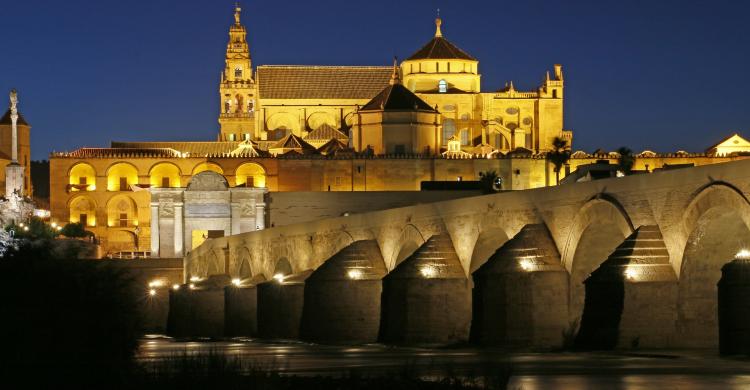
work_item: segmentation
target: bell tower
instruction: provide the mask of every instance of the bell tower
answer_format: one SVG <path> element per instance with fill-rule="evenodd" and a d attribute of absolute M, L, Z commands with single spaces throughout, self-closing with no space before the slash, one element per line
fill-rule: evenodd
<path fill-rule="evenodd" d="M 256 102 L 256 94 L 249 48 L 246 37 L 246 28 L 240 23 L 241 6 L 235 4 L 234 23 L 229 30 L 229 41 L 227 45 L 225 60 L 225 68 L 221 74 L 220 91 L 220 112 L 218 120 L 220 125 L 219 141 L 237 141 L 254 138 L 255 127 L 254 122 L 254 117 Z"/>

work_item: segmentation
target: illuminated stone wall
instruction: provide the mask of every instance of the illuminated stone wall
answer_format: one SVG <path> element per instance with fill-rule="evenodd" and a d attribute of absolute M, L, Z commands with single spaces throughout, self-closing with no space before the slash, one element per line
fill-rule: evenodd
<path fill-rule="evenodd" d="M 269 279 L 278 272 L 279 259 L 289 259 L 288 276 L 315 270 L 353 241 L 373 239 L 377 241 L 389 273 L 433 236 L 448 233 L 465 276 L 481 266 L 506 240 L 515 237 L 526 225 L 545 224 L 560 256 L 559 267 L 567 273 L 570 283 L 554 283 L 556 297 L 567 297 L 568 306 L 556 311 L 556 317 L 543 319 L 546 334 L 551 334 L 549 323 L 568 324 L 558 331 L 575 332 L 587 305 L 586 289 L 576 287 L 596 270 L 619 273 L 626 284 L 621 322 L 623 339 L 615 342 L 622 348 L 674 347 L 694 346 L 697 339 L 704 348 L 718 346 L 717 297 L 716 287 L 722 265 L 732 260 L 733 255 L 750 244 L 750 160 L 545 188 L 510 192 L 352 215 L 268 229 L 263 231 L 209 240 L 186 258 L 186 276 L 204 278 L 213 274 L 237 275 L 239 271 L 238 253 L 249 250 L 252 272 Z M 665 268 L 665 262 L 640 262 L 613 268 L 605 264 L 612 252 L 641 226 L 659 230 L 666 252 L 664 260 L 676 277 L 678 288 L 676 299 L 663 288 L 652 288 Z M 229 257 L 227 264 L 211 265 L 210 259 L 228 247 Z M 515 272 L 537 272 L 533 266 L 519 264 Z M 486 240 L 487 235 L 499 237 L 497 241 Z M 659 323 L 639 319 L 660 318 Z M 544 344 L 549 345 L 551 339 L 544 336 Z"/>

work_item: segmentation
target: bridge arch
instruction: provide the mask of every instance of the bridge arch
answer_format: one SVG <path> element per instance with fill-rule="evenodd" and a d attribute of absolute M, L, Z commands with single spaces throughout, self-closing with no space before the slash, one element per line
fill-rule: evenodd
<path fill-rule="evenodd" d="M 273 277 L 276 277 L 276 275 L 286 276 L 290 275 L 294 273 L 292 266 L 288 259 L 286 257 L 282 257 L 277 259 L 274 266 Z"/>
<path fill-rule="evenodd" d="M 410 223 L 404 226 L 398 239 L 388 260 L 386 260 L 386 265 L 389 270 L 393 270 L 401 262 L 416 251 L 421 245 L 425 243 L 426 239 L 417 227 Z"/>
<path fill-rule="evenodd" d="M 471 274 L 484 264 L 494 252 L 498 249 L 510 239 L 505 229 L 498 227 L 492 227 L 481 232 L 478 237 L 473 249 L 471 259 L 470 261 L 469 274 Z"/>
<path fill-rule="evenodd" d="M 703 347 L 714 348 L 718 346 L 718 316 L 717 283 L 720 279 L 722 266 L 732 260 L 739 250 L 750 249 L 750 203 L 741 191 L 729 184 L 718 182 L 703 187 L 697 191 L 687 206 L 683 219 L 683 227 L 686 239 L 682 257 L 676 260 L 679 278 L 677 308 L 678 337 L 685 347 Z"/>
<path fill-rule="evenodd" d="M 222 272 L 223 266 L 221 266 L 219 257 L 215 251 L 211 251 L 208 257 L 206 276 L 209 277 L 213 275 L 219 275 L 225 273 Z"/>
<path fill-rule="evenodd" d="M 236 271 L 234 275 L 239 278 L 243 280 L 252 278 L 253 274 L 252 270 L 251 259 L 249 249 L 245 247 L 240 247 L 235 258 Z"/>
<path fill-rule="evenodd" d="M 573 222 L 563 251 L 562 262 L 570 274 L 569 293 L 569 320 L 578 321 L 581 317 L 583 311 L 585 298 L 585 288 L 583 283 L 586 279 L 614 250 L 628 236 L 634 231 L 633 225 L 623 206 L 613 197 L 606 194 L 600 194 L 587 201 L 579 211 Z"/>

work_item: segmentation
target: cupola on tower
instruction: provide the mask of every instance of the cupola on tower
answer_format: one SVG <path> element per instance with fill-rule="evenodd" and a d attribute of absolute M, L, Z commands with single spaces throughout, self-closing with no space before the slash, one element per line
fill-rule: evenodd
<path fill-rule="evenodd" d="M 435 21 L 436 27 L 435 35 L 430 41 L 401 64 L 404 85 L 414 93 L 446 93 L 451 91 L 476 93 L 480 92 L 480 76 L 478 72 L 478 60 L 453 44 L 442 36 L 442 19 L 438 17 Z"/>
<path fill-rule="evenodd" d="M 240 21 L 241 8 L 237 4 L 234 15 L 234 23 L 230 28 L 225 60 L 225 70 L 221 73 L 220 92 L 220 111 L 219 120 L 220 128 L 219 141 L 234 141 L 252 139 L 255 130 L 254 119 L 255 105 L 255 82 L 254 82 L 246 30 Z"/>

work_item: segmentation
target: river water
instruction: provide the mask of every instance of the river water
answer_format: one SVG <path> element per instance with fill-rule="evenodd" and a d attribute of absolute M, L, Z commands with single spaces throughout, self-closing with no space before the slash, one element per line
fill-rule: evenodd
<path fill-rule="evenodd" d="M 256 365 L 291 375 L 342 375 L 354 370 L 373 374 L 409 371 L 425 377 L 458 376 L 475 376 L 487 372 L 509 369 L 512 374 L 509 389 L 535 390 L 540 389 L 611 389 L 620 390 L 657 389 L 750 389 L 750 359 L 720 358 L 715 351 L 676 351 L 521 353 L 509 352 L 498 349 L 465 347 L 435 349 L 385 346 L 376 344 L 360 346 L 326 346 L 313 344 L 285 342 L 264 342 L 246 339 L 213 342 L 205 341 L 176 341 L 166 337 L 150 336 L 141 341 L 138 358 L 144 361 L 157 360 L 188 354 L 200 355 L 218 353 L 250 360 Z"/>

